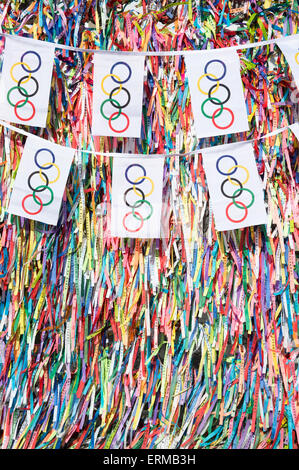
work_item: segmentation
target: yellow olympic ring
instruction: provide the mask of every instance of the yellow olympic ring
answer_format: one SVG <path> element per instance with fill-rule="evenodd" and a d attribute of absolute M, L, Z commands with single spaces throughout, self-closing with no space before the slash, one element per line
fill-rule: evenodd
<path fill-rule="evenodd" d="M 241 168 L 246 171 L 247 176 L 244 182 L 241 182 L 241 184 L 246 184 L 249 178 L 249 172 L 247 168 L 241 165 L 234 165 L 229 169 L 227 173 L 231 173 L 234 168 Z M 237 186 L 239 185 L 231 180 L 230 175 L 226 175 L 228 176 L 228 180 L 234 185 Z"/>
<path fill-rule="evenodd" d="M 152 186 L 152 188 L 150 192 L 144 195 L 144 197 L 148 197 L 149 196 L 153 193 L 154 189 L 154 183 L 150 177 L 144 176 L 140 176 L 133 182 L 136 183 L 141 180 L 145 179 L 149 180 Z M 141 195 L 137 193 L 135 183 L 133 186 L 133 189 L 135 193 L 139 198 L 140 196 Z"/>
<path fill-rule="evenodd" d="M 205 95 L 209 95 L 209 93 L 203 91 L 200 87 L 200 83 L 201 79 L 207 76 L 209 76 L 217 80 L 217 77 L 214 75 L 210 73 L 205 73 L 207 74 L 204 74 L 200 77 L 199 78 L 197 84 L 197 88 L 198 86 L 199 91 Z M 219 88 L 219 81 L 217 81 L 216 87 L 214 91 L 211 94 L 211 95 L 215 93 Z"/>
<path fill-rule="evenodd" d="M 29 65 L 23 62 L 17 62 L 11 67 L 10 71 L 10 75 L 13 81 L 17 83 L 18 83 L 18 80 L 15 79 L 12 72 L 13 72 L 14 68 L 19 65 L 23 65 L 27 67 L 30 71 L 30 69 Z M 31 72 L 29 72 L 28 79 L 24 80 L 22 80 L 22 84 L 24 84 L 28 82 L 31 78 Z"/>
<path fill-rule="evenodd" d="M 57 170 L 58 174 L 56 178 L 56 179 L 53 180 L 48 182 L 48 184 L 51 184 L 56 182 L 60 177 L 60 170 L 56 163 L 48 162 L 39 166 L 44 167 L 50 165 L 54 166 Z M 43 178 L 42 173 L 42 167 L 39 171 L 39 175 L 43 182 L 45 182 L 47 185 L 47 181 Z"/>
<path fill-rule="evenodd" d="M 104 76 L 101 82 L 101 88 L 104 94 L 106 94 L 108 97 L 110 94 L 111 93 L 107 93 L 104 89 L 104 87 L 103 85 L 105 80 L 109 77 L 113 77 L 117 79 L 120 82 L 121 82 L 121 78 L 114 74 L 106 74 L 108 75 Z M 112 95 L 115 96 L 120 92 L 122 88 L 122 84 L 120 83 L 119 83 L 119 90 L 115 93 Z"/>
<path fill-rule="evenodd" d="M 298 51 L 295 55 L 295 60 L 298 65 L 299 65 L 299 61 L 298 60 L 299 56 L 299 52 Z"/>

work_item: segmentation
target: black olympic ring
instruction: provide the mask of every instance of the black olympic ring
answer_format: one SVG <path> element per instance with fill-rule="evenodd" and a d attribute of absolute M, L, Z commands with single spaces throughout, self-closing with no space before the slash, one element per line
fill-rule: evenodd
<path fill-rule="evenodd" d="M 28 54 L 33 54 L 38 58 L 39 62 L 38 66 L 34 69 L 28 70 L 22 63 L 22 68 L 28 73 L 33 73 L 37 71 L 38 71 L 41 66 L 41 58 L 39 54 L 37 52 L 29 50 L 24 53 L 23 54 L 21 57 L 21 62 L 24 62 L 24 57 Z"/>
<path fill-rule="evenodd" d="M 113 92 L 119 89 L 119 87 L 115 87 L 110 93 L 109 98 L 111 101 L 111 105 L 116 108 L 119 109 L 125 108 L 130 103 L 131 97 L 129 91 L 125 88 L 123 86 L 122 91 L 125 91 L 127 94 L 127 102 L 124 104 L 119 106 L 114 104 L 113 101 L 116 102 L 116 100 L 113 100 Z"/>
<path fill-rule="evenodd" d="M 127 206 L 133 208 L 133 207 L 135 208 L 139 207 L 144 203 L 142 202 L 140 200 L 138 205 L 132 205 L 127 202 L 127 195 L 130 191 L 134 191 L 135 190 L 131 187 L 126 190 L 124 194 L 124 201 Z M 136 191 L 139 191 L 141 194 L 143 201 L 145 198 L 145 197 L 144 193 L 140 188 L 136 188 Z"/>
<path fill-rule="evenodd" d="M 18 82 L 19 91 L 21 95 L 28 98 L 31 97 L 35 96 L 38 92 L 39 88 L 39 85 L 37 81 L 34 77 L 31 76 L 30 78 L 34 81 L 36 86 L 36 90 L 33 93 L 25 95 L 21 90 L 21 85 L 22 81 L 29 77 L 29 75 L 21 77 L 19 81 Z"/>
<path fill-rule="evenodd" d="M 118 61 L 120 62 L 117 62 L 111 67 L 110 71 L 111 77 L 114 82 L 118 84 L 122 84 L 127 82 L 131 77 L 132 73 L 131 67 L 126 63 L 122 61 Z M 127 67 L 129 71 L 129 73 L 128 77 L 124 80 L 120 81 L 116 80 L 114 76 L 113 77 L 114 69 L 117 65 L 123 65 Z"/>
<path fill-rule="evenodd" d="M 226 74 L 226 66 L 224 62 L 218 59 L 214 59 L 207 62 L 204 69 L 204 73 L 207 74 L 207 78 L 212 81 L 218 81 L 222 79 L 223 79 Z M 214 62 L 216 62 L 221 63 L 224 69 L 223 75 L 222 76 L 217 78 L 212 78 L 208 76 L 210 75 L 207 70 L 207 69 L 209 65 L 210 64 Z"/>
<path fill-rule="evenodd" d="M 237 197 L 241 195 L 242 194 L 243 186 L 241 182 L 237 179 L 233 177 L 230 178 L 230 179 L 235 181 L 236 182 L 240 185 L 240 190 L 239 188 L 238 194 L 235 194 L 235 193 L 231 196 L 225 193 L 223 189 L 224 186 L 227 181 L 229 181 L 229 179 L 227 178 L 222 182 L 221 187 L 221 191 L 224 196 L 232 199 Z"/>
<path fill-rule="evenodd" d="M 128 166 L 125 172 L 125 177 L 129 183 L 134 185 L 141 184 L 144 180 L 146 175 L 146 171 L 145 169 L 142 165 L 138 164 L 132 164 Z M 137 182 L 131 181 L 128 177 L 128 170 L 134 166 L 139 167 L 143 170 L 144 173 L 143 176 L 140 181 L 136 183 Z"/>
<path fill-rule="evenodd" d="M 216 166 L 218 172 L 223 175 L 228 176 L 232 175 L 233 174 L 237 171 L 237 168 L 234 169 L 231 173 L 227 173 L 223 172 L 219 169 L 219 163 L 222 159 L 227 157 L 232 159 L 234 162 L 235 166 L 237 165 L 237 161 L 233 156 L 229 155 L 223 155 L 217 159 Z"/>
<path fill-rule="evenodd" d="M 212 86 L 209 91 L 208 94 L 210 102 L 214 104 L 215 105 L 223 105 L 230 99 L 231 93 L 229 89 L 226 85 L 222 84 L 220 84 L 219 83 L 218 88 L 221 87 L 225 88 L 228 94 L 227 99 L 221 102 L 218 98 L 216 102 L 212 96 L 211 98 L 212 91 L 216 86 L 217 88 L 217 84 L 216 84 Z M 218 100 L 218 104 L 217 102 Z"/>
<path fill-rule="evenodd" d="M 31 180 L 32 176 L 36 174 L 40 175 L 40 172 L 39 171 L 35 171 L 30 174 L 28 178 L 28 185 L 30 189 L 34 192 L 42 192 L 46 189 L 45 188 L 41 189 L 37 189 L 33 188 L 31 184 Z M 45 177 L 46 181 L 46 186 L 48 186 L 49 182 L 48 176 L 43 172 L 41 172 L 41 174 Z"/>
<path fill-rule="evenodd" d="M 50 169 L 53 163 L 55 163 L 55 157 L 53 152 L 49 149 L 45 148 L 40 148 L 36 153 L 34 157 L 35 164 L 41 169 L 43 170 L 48 169 Z M 42 151 L 46 151 L 50 153 L 52 157 L 52 164 L 46 166 L 40 166 L 37 161 L 37 155 Z"/>

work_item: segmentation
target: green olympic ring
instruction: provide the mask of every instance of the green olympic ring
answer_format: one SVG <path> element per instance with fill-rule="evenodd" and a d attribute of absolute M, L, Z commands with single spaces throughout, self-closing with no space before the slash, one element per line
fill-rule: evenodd
<path fill-rule="evenodd" d="M 118 118 L 121 114 L 121 107 L 118 101 L 114 99 L 107 99 L 103 101 L 100 108 L 101 115 L 102 115 L 104 119 L 109 120 L 109 119 L 114 120 Z M 114 116 L 116 117 L 110 118 L 105 115 L 103 111 L 103 107 L 106 102 L 112 102 L 116 103 L 118 110 L 118 114 L 116 113 L 114 113 L 118 115 Z"/>
<path fill-rule="evenodd" d="M 204 106 L 206 102 L 212 102 L 215 106 L 215 103 L 213 103 L 210 98 L 208 98 L 202 102 L 201 109 L 202 113 L 205 117 L 210 119 L 218 117 L 222 114 L 223 108 L 223 104 L 218 98 L 214 97 L 213 100 L 214 101 L 218 101 L 220 108 L 219 113 L 214 116 L 209 116 L 204 110 Z"/>
<path fill-rule="evenodd" d="M 244 209 L 244 207 L 239 205 L 238 204 L 235 200 L 235 197 L 237 197 L 240 195 L 240 191 L 246 191 L 250 193 L 252 198 L 251 203 L 247 206 L 245 206 L 247 209 L 251 207 L 253 204 L 255 200 L 254 194 L 250 189 L 244 188 L 239 188 L 234 192 L 232 196 L 233 204 L 237 207 L 241 209 Z M 234 196 L 236 195 L 237 192 L 238 194 L 238 196 Z"/>
<path fill-rule="evenodd" d="M 153 208 L 150 202 L 144 199 L 139 199 L 141 200 L 136 201 L 132 207 L 132 211 L 133 215 L 137 220 L 141 220 L 140 217 L 136 216 L 135 212 L 135 208 L 139 202 L 144 203 L 145 203 L 149 206 L 151 211 L 149 215 L 148 216 L 143 218 L 143 220 L 147 220 L 152 216 L 153 212 Z"/>
<path fill-rule="evenodd" d="M 15 86 L 16 87 L 12 87 L 7 93 L 7 100 L 10 105 L 14 107 L 17 105 L 17 109 L 19 107 L 22 107 L 26 105 L 28 101 L 29 96 L 28 95 L 27 91 L 23 87 Z M 22 104 L 13 104 L 10 100 L 10 95 L 11 93 L 14 89 L 18 89 L 17 90 L 21 89 L 21 90 L 26 93 L 23 95 L 25 98 L 24 103 Z"/>
<path fill-rule="evenodd" d="M 43 207 L 44 206 L 50 205 L 53 201 L 54 197 L 53 191 L 49 186 L 43 185 L 39 185 L 41 186 L 36 187 L 34 191 L 33 192 L 33 198 L 35 202 L 39 205 L 41 204 L 39 203 L 37 199 L 36 201 L 35 192 L 41 192 L 37 190 L 40 190 L 42 188 L 48 189 L 49 190 L 51 194 L 51 198 L 49 202 L 45 203 L 43 203 Z"/>

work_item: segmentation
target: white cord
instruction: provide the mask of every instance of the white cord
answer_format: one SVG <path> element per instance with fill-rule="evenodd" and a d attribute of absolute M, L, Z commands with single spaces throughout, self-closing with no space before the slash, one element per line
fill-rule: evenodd
<path fill-rule="evenodd" d="M 219 149 L 228 145 L 235 145 L 242 144 L 242 140 L 241 142 L 236 142 L 229 144 L 222 144 L 217 146 L 202 148 L 204 149 L 197 149 L 184 153 L 145 154 L 121 153 L 100 152 L 92 151 L 94 150 L 75 149 L 76 152 L 81 152 L 90 154 L 95 155 L 99 155 L 107 157 L 121 158 L 126 157 L 143 157 L 158 158 L 173 157 L 177 156 L 182 157 L 194 154 L 200 153 L 204 150 L 210 150 L 217 147 Z M 10 124 L 0 120 L 0 125 L 6 128 L 23 135 L 34 138 L 42 138 L 35 135 L 27 132 Z M 276 130 L 257 139 L 252 139 L 243 142 L 253 142 L 257 140 L 265 139 L 269 137 L 274 136 L 290 128 L 293 132 L 292 126 L 294 126 L 293 124 Z"/>
<path fill-rule="evenodd" d="M 49 42 L 48 44 L 55 44 L 55 48 L 78 52 L 91 53 L 130 55 L 133 56 L 176 56 L 193 54 L 202 50 L 193 50 L 171 51 L 130 51 L 108 50 L 91 49 L 87 49 L 71 46 Z M 282 39 L 285 39 L 291 37 L 297 37 L 299 41 L 299 34 L 295 34 L 280 38 L 250 43 L 246 43 L 235 46 L 231 46 L 223 48 L 216 48 L 219 49 L 226 49 L 239 50 L 258 47 L 273 44 Z M 24 37 L 16 35 L 13 35 L 6 33 L 1 32 L 0 36 L 18 38 L 22 39 Z M 47 42 L 38 40 L 39 42 L 47 44 Z"/>

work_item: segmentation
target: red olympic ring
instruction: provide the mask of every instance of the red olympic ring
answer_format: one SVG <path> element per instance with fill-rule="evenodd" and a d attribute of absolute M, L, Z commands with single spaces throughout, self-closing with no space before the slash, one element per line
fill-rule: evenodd
<path fill-rule="evenodd" d="M 132 212 L 127 212 L 123 218 L 123 225 L 125 229 L 129 232 L 135 232 L 139 231 L 143 227 L 144 221 L 143 216 L 142 218 L 141 214 L 136 211 L 135 210 L 135 214 L 137 214 L 140 218 L 141 224 L 139 228 L 132 230 L 127 228 L 125 221 L 128 216 L 132 214 Z"/>
<path fill-rule="evenodd" d="M 245 220 L 248 214 L 248 210 L 246 205 L 243 203 L 239 201 L 235 201 L 239 204 L 245 209 L 245 213 L 244 217 L 238 220 L 234 220 L 229 216 L 228 211 L 231 206 L 234 205 L 234 202 L 231 202 L 226 208 L 226 215 L 229 220 L 234 223 L 239 223 Z"/>
<path fill-rule="evenodd" d="M 130 122 L 129 118 L 126 114 L 122 112 L 119 115 L 119 112 L 114 112 L 110 117 L 108 123 L 110 128 L 113 132 L 120 133 L 125 132 L 128 128 L 130 124 Z M 114 116 L 116 116 L 116 115 L 120 116 L 121 115 L 125 116 L 125 117 L 127 120 L 127 124 L 125 128 L 121 130 L 117 130 L 112 127 L 111 122 Z"/>
<path fill-rule="evenodd" d="M 17 108 L 19 104 L 25 102 L 25 100 L 21 100 L 17 102 L 14 107 L 15 114 L 17 117 L 19 119 L 23 121 L 30 121 L 35 115 L 36 111 L 34 105 L 31 101 L 28 100 L 28 105 L 29 103 L 32 107 L 33 111 L 32 116 L 31 116 L 28 118 L 23 118 L 19 116 L 17 112 Z"/>
<path fill-rule="evenodd" d="M 22 203 L 22 207 L 24 211 L 25 212 L 30 215 L 35 215 L 41 212 L 41 211 L 43 207 L 43 203 L 39 196 L 35 195 L 36 199 L 38 200 L 40 204 L 40 208 L 35 212 L 31 212 L 26 209 L 25 206 L 25 200 L 30 197 L 33 197 L 33 194 L 29 194 L 23 198 Z"/>
<path fill-rule="evenodd" d="M 223 106 L 223 110 L 227 110 L 231 115 L 232 119 L 230 123 L 226 126 L 221 126 L 217 125 L 215 121 L 216 113 L 220 111 L 218 110 L 221 110 L 221 108 L 217 108 L 214 112 L 212 116 L 212 121 L 215 127 L 222 130 L 227 129 L 233 124 L 234 120 L 234 114 L 231 109 L 224 107 Z"/>

